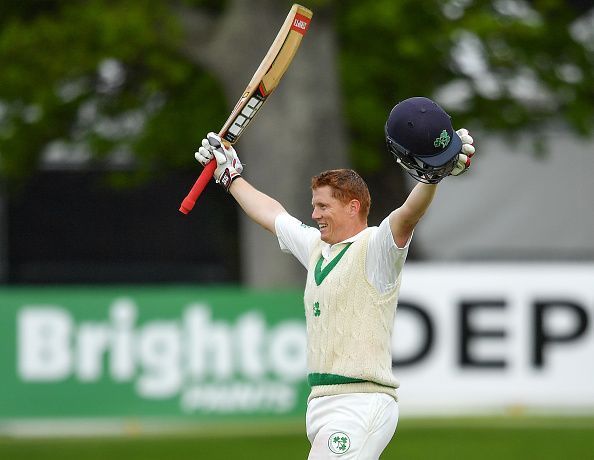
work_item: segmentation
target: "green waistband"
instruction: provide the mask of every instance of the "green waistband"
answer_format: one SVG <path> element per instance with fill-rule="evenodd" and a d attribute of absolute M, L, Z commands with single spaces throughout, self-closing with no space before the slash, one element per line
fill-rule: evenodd
<path fill-rule="evenodd" d="M 311 387 L 321 385 L 334 385 L 341 384 L 358 383 L 362 383 L 367 382 L 366 380 L 348 377 L 343 376 L 335 374 L 323 373 L 310 373 L 308 376 L 308 382 Z"/>

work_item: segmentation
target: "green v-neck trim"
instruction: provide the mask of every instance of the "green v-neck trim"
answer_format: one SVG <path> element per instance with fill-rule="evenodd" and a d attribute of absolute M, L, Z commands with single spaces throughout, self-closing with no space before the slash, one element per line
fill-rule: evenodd
<path fill-rule="evenodd" d="M 321 269 L 324 258 L 322 254 L 317 263 L 314 271 L 314 275 L 315 281 L 318 287 L 337 264 L 346 252 L 352 243 L 353 242 L 349 242 L 341 251 L 341 252 L 334 257 L 326 266 L 323 270 L 322 267 Z"/>

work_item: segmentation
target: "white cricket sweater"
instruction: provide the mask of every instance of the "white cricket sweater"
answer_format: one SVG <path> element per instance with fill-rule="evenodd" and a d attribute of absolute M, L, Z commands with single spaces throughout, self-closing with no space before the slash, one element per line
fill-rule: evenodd
<path fill-rule="evenodd" d="M 391 338 L 400 283 L 400 274 L 392 289 L 382 294 L 368 281 L 365 266 L 367 247 L 371 231 L 367 228 L 362 236 L 353 243 L 337 244 L 332 253 L 333 258 L 324 266 L 321 254 L 322 242 L 317 243 L 310 256 L 304 301 L 308 340 L 307 353 L 309 375 L 308 380 L 312 388 L 308 401 L 315 397 L 358 392 L 382 392 L 397 398 L 396 393 L 399 383 L 392 373 Z"/>

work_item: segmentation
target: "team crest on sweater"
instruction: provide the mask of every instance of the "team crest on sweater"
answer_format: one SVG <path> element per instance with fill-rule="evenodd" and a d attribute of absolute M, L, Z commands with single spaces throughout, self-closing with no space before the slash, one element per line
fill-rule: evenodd
<path fill-rule="evenodd" d="M 321 313 L 320 309 L 319 302 L 315 302 L 313 308 L 313 314 L 315 317 L 319 317 Z"/>

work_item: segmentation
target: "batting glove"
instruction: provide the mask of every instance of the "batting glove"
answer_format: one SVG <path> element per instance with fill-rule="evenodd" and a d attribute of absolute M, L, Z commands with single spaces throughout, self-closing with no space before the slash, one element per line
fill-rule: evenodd
<path fill-rule="evenodd" d="M 473 138 L 469 134 L 468 130 L 463 128 L 456 131 L 462 142 L 461 152 L 458 156 L 457 162 L 450 174 L 454 176 L 460 175 L 467 171 L 470 166 L 472 157 L 475 153 L 475 147 L 471 144 L 473 144 Z"/>
<path fill-rule="evenodd" d="M 205 167 L 214 157 L 217 162 L 217 167 L 213 173 L 216 182 L 223 186 L 226 191 L 228 191 L 233 181 L 242 175 L 243 167 L 235 150 L 230 144 L 228 147 L 216 133 L 211 132 L 207 134 L 207 138 L 202 140 L 200 149 L 195 154 L 195 158 Z"/>

